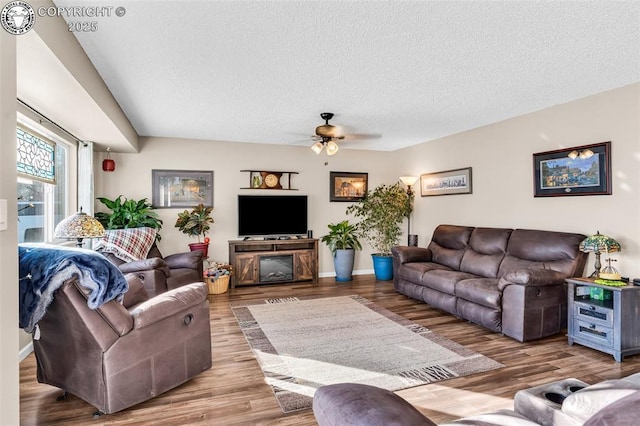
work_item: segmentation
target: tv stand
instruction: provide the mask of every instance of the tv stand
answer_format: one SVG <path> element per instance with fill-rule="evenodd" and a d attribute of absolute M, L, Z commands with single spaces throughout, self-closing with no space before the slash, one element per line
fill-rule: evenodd
<path fill-rule="evenodd" d="M 231 287 L 250 285 L 305 282 L 314 283 L 318 282 L 318 239 L 305 239 L 243 240 L 229 240 L 229 262 L 233 267 L 233 273 L 231 277 Z"/>

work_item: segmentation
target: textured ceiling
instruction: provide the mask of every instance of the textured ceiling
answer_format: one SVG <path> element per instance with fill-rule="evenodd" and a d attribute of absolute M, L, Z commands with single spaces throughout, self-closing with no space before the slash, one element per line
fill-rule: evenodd
<path fill-rule="evenodd" d="M 321 121 L 319 114 L 327 110 L 336 114 L 331 124 L 342 125 L 346 133 L 361 135 L 339 143 L 345 148 L 394 150 L 552 106 L 620 86 L 640 81 L 640 1 L 175 1 L 125 1 L 126 15 L 99 18 L 96 32 L 79 32 L 75 34 L 139 135 L 310 146 L 310 136 Z M 87 3 L 77 0 L 56 0 L 57 6 L 79 6 Z M 114 1 L 91 1 L 91 5 L 115 6 Z M 65 18 L 69 21 L 88 18 Z"/>

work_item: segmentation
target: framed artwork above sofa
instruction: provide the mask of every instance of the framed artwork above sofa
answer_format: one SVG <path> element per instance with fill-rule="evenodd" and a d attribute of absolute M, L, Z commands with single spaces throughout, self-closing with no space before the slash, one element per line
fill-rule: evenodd
<path fill-rule="evenodd" d="M 562 149 L 533 154 L 534 186 L 534 197 L 587 195 L 611 195 L 612 191 L 611 172 L 611 141 Z"/>

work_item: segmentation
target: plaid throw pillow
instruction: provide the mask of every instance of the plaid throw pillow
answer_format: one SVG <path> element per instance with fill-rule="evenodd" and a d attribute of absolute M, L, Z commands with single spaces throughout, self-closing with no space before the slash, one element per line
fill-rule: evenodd
<path fill-rule="evenodd" d="M 156 230 L 152 228 L 145 227 L 141 228 L 135 228 L 112 230 L 105 230 L 105 236 L 97 244 L 95 250 L 112 254 L 118 258 L 126 262 L 145 259 L 155 240 Z"/>

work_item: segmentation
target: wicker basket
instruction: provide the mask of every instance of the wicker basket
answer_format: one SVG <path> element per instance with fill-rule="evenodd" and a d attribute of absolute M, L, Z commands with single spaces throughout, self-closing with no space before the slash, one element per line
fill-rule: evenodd
<path fill-rule="evenodd" d="M 222 275 L 216 279 L 208 278 L 206 280 L 208 287 L 208 294 L 221 294 L 227 292 L 229 284 L 230 275 Z"/>

